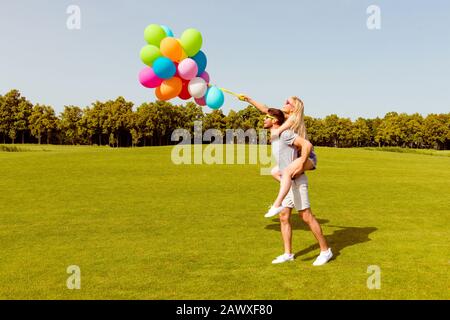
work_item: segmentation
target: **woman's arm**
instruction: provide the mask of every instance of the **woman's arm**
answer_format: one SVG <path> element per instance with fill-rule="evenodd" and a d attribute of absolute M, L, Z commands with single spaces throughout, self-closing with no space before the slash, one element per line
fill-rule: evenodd
<path fill-rule="evenodd" d="M 294 122 L 290 119 L 292 118 L 288 118 L 278 129 L 273 130 L 273 134 L 271 135 L 279 136 L 282 135 L 280 134 L 286 130 L 290 129 L 293 123 Z"/>
<path fill-rule="evenodd" d="M 254 106 L 263 113 L 267 114 L 268 112 L 268 107 L 263 104 L 260 103 L 245 95 L 241 95 L 240 98 L 240 100 L 245 101 L 249 103 Z"/>

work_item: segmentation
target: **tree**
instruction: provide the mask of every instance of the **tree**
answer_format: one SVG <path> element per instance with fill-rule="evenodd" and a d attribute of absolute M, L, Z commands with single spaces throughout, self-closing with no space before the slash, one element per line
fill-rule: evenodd
<path fill-rule="evenodd" d="M 424 125 L 424 130 L 425 142 L 428 147 L 439 149 L 444 149 L 447 141 L 450 141 L 450 114 L 445 115 L 443 114 L 430 114 L 425 118 Z"/>
<path fill-rule="evenodd" d="M 325 116 L 324 123 L 324 139 L 327 146 L 331 146 L 338 147 L 339 143 L 339 118 L 337 115 L 333 114 L 326 117 Z"/>
<path fill-rule="evenodd" d="M 43 124 L 46 132 L 47 144 L 50 144 L 51 137 L 52 131 L 56 129 L 58 126 L 58 120 L 55 114 L 55 113 L 54 109 L 50 106 L 46 106 L 45 105 L 44 110 Z"/>
<path fill-rule="evenodd" d="M 83 113 L 82 109 L 76 106 L 65 106 L 63 111 L 60 116 L 61 119 L 60 124 L 60 128 L 66 141 L 70 141 L 71 144 L 74 145 L 79 142 L 82 134 L 81 125 L 82 123 Z"/>
<path fill-rule="evenodd" d="M 25 134 L 28 129 L 28 118 L 31 112 L 32 105 L 24 96 L 23 98 L 18 90 L 11 90 L 1 99 L 0 108 L 0 133 L 3 137 L 3 143 L 5 143 L 8 136 L 14 144 L 18 134 L 21 133 L 22 139 L 22 143 L 24 143 L 24 138 Z"/>
<path fill-rule="evenodd" d="M 366 120 L 362 118 L 359 118 L 352 124 L 351 129 L 351 137 L 354 143 L 357 147 L 360 147 L 366 145 L 371 142 L 370 141 L 370 129 L 368 125 Z"/>
<path fill-rule="evenodd" d="M 0 133 L 2 137 L 3 143 L 4 145 L 6 142 L 6 138 L 8 133 L 9 123 L 8 119 L 10 118 L 10 113 L 8 109 L 7 111 L 7 106 L 5 102 L 5 98 L 2 96 L 0 96 Z"/>
<path fill-rule="evenodd" d="M 369 128 L 370 136 L 370 141 L 368 141 L 368 145 L 379 145 L 375 140 L 376 135 L 377 137 L 377 133 L 382 122 L 382 119 L 381 119 L 378 117 L 374 119 L 366 119 L 366 122 Z"/>
<path fill-rule="evenodd" d="M 45 130 L 45 127 L 43 119 L 44 119 L 44 110 L 45 106 L 42 106 L 38 104 L 33 107 L 33 108 L 32 112 L 29 118 L 29 127 L 31 131 L 31 134 L 38 139 L 38 144 L 41 144 L 41 140 L 42 134 Z"/>
<path fill-rule="evenodd" d="M 25 142 L 25 135 L 29 130 L 29 117 L 31 114 L 33 106 L 32 105 L 29 101 L 22 97 L 20 100 L 19 104 L 17 107 L 14 118 L 14 126 L 15 130 L 21 133 L 21 143 L 24 144 Z"/>
<path fill-rule="evenodd" d="M 403 140 L 403 134 L 399 116 L 397 112 L 388 112 L 385 116 L 382 122 L 378 128 L 377 134 L 375 140 L 379 145 L 384 146 L 399 146 Z"/>
<path fill-rule="evenodd" d="M 131 127 L 130 123 L 133 105 L 133 103 L 126 101 L 123 97 L 119 97 L 113 101 L 107 101 L 104 105 L 104 111 L 106 114 L 106 118 L 103 124 L 103 133 L 109 133 L 109 143 L 110 145 L 119 147 L 121 144 L 121 138 L 128 134 Z"/>
<path fill-rule="evenodd" d="M 401 122 L 404 133 L 404 142 L 403 146 L 408 146 L 411 148 L 415 147 L 418 148 L 422 146 L 424 142 L 423 140 L 424 132 L 424 119 L 420 114 L 416 113 L 412 115 L 401 114 Z"/>
<path fill-rule="evenodd" d="M 223 133 L 226 128 L 226 124 L 225 117 L 221 110 L 220 109 L 218 110 L 214 110 L 206 115 L 203 122 L 203 129 L 204 131 L 210 129 L 216 129 L 222 132 Z"/>

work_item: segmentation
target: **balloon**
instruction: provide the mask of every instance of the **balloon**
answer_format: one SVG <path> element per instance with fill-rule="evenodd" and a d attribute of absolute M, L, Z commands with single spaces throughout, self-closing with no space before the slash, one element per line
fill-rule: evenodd
<path fill-rule="evenodd" d="M 206 82 L 207 83 L 209 84 L 210 80 L 210 76 L 209 76 L 208 72 L 204 71 L 206 72 L 203 72 L 200 76 L 200 78 L 203 78 Z"/>
<path fill-rule="evenodd" d="M 183 60 L 187 58 L 188 58 L 188 56 L 183 48 L 182 49 L 182 55 L 179 61 L 181 62 Z M 182 44 L 180 40 L 179 39 L 175 39 L 179 42 L 180 46 L 182 46 Z"/>
<path fill-rule="evenodd" d="M 193 59 L 187 58 L 180 62 L 178 66 L 178 72 L 181 78 L 185 79 L 186 80 L 190 80 L 197 76 L 198 70 L 198 68 L 196 63 Z"/>
<path fill-rule="evenodd" d="M 181 37 L 181 43 L 183 48 L 189 57 L 192 57 L 196 55 L 200 50 L 202 46 L 202 36 L 200 32 L 197 30 L 192 28 L 184 31 Z"/>
<path fill-rule="evenodd" d="M 208 90 L 206 94 L 206 104 L 212 109 L 218 109 L 223 106 L 224 102 L 224 96 L 223 92 L 217 87 L 213 86 L 208 89 Z"/>
<path fill-rule="evenodd" d="M 167 37 L 166 33 L 163 28 L 159 25 L 155 24 L 151 24 L 145 29 L 144 33 L 144 37 L 148 44 L 153 45 L 159 47 L 162 40 L 163 39 Z"/>
<path fill-rule="evenodd" d="M 150 88 L 155 88 L 161 85 L 163 79 L 159 78 L 154 72 L 153 68 L 145 67 L 139 74 L 139 80 L 141 84 L 145 87 Z"/>
<path fill-rule="evenodd" d="M 161 25 L 161 28 L 163 28 L 168 38 L 169 37 L 174 37 L 174 35 L 171 29 L 168 27 L 164 25 Z"/>
<path fill-rule="evenodd" d="M 199 76 L 205 71 L 207 64 L 207 58 L 203 51 L 199 51 L 192 59 L 196 62 L 198 67 L 198 71 L 197 76 Z"/>
<path fill-rule="evenodd" d="M 188 58 L 188 56 L 184 50 L 183 48 L 181 59 L 180 57 L 180 62 L 187 58 Z"/>
<path fill-rule="evenodd" d="M 201 97 L 203 98 L 196 98 L 194 99 L 197 104 L 201 106 L 206 106 L 206 102 L 205 97 Z"/>
<path fill-rule="evenodd" d="M 183 81 L 182 85 L 182 89 L 178 97 L 183 100 L 187 100 L 191 98 L 191 95 L 188 89 L 189 82 L 187 81 Z"/>
<path fill-rule="evenodd" d="M 179 63 L 175 62 L 174 63 L 176 71 L 174 76 L 179 77 L 181 76 L 179 76 L 178 67 Z"/>
<path fill-rule="evenodd" d="M 153 64 L 153 69 L 156 75 L 160 78 L 165 79 L 169 79 L 173 77 L 174 76 L 176 72 L 176 68 L 174 64 L 169 58 L 165 57 L 160 57 L 154 61 Z"/>
<path fill-rule="evenodd" d="M 161 87 L 157 87 L 155 90 L 155 94 L 158 99 L 164 101 L 171 99 L 169 98 L 171 97 L 162 95 L 160 88 Z"/>
<path fill-rule="evenodd" d="M 160 50 L 162 55 L 170 59 L 175 62 L 179 61 L 182 55 L 182 50 L 183 50 L 179 42 L 174 38 L 169 37 L 163 39 L 160 44 Z"/>
<path fill-rule="evenodd" d="M 198 77 L 192 79 L 189 83 L 188 88 L 190 95 L 195 98 L 199 98 L 204 97 L 206 93 L 208 88 L 206 81 L 202 78 Z"/>
<path fill-rule="evenodd" d="M 164 80 L 159 88 L 160 88 L 160 92 L 163 97 L 167 97 L 170 99 L 177 97 L 181 92 L 182 88 L 182 81 L 181 79 L 177 77 L 173 77 L 173 78 L 166 80 Z"/>
<path fill-rule="evenodd" d="M 162 56 L 159 48 L 153 45 L 147 45 L 141 49 L 140 54 L 141 59 L 143 63 L 151 67 L 156 59 Z"/>

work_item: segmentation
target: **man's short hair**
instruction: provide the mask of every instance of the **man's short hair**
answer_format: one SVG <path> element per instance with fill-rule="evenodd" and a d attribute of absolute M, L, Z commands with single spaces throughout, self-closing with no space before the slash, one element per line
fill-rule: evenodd
<path fill-rule="evenodd" d="M 283 112 L 279 109 L 273 108 L 269 108 L 268 110 L 268 114 L 273 117 L 277 119 L 278 123 L 278 125 L 282 125 L 285 121 L 285 116 Z"/>

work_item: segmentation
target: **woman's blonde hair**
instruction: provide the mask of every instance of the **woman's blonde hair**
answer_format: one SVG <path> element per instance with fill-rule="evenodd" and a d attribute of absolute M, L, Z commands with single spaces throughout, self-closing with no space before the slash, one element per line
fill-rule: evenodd
<path fill-rule="evenodd" d="M 301 137 L 305 139 L 307 139 L 307 135 L 306 128 L 304 120 L 304 104 L 302 100 L 299 98 L 294 96 L 290 98 L 294 101 L 292 114 L 294 122 L 291 126 L 291 130 L 293 131 Z"/>

